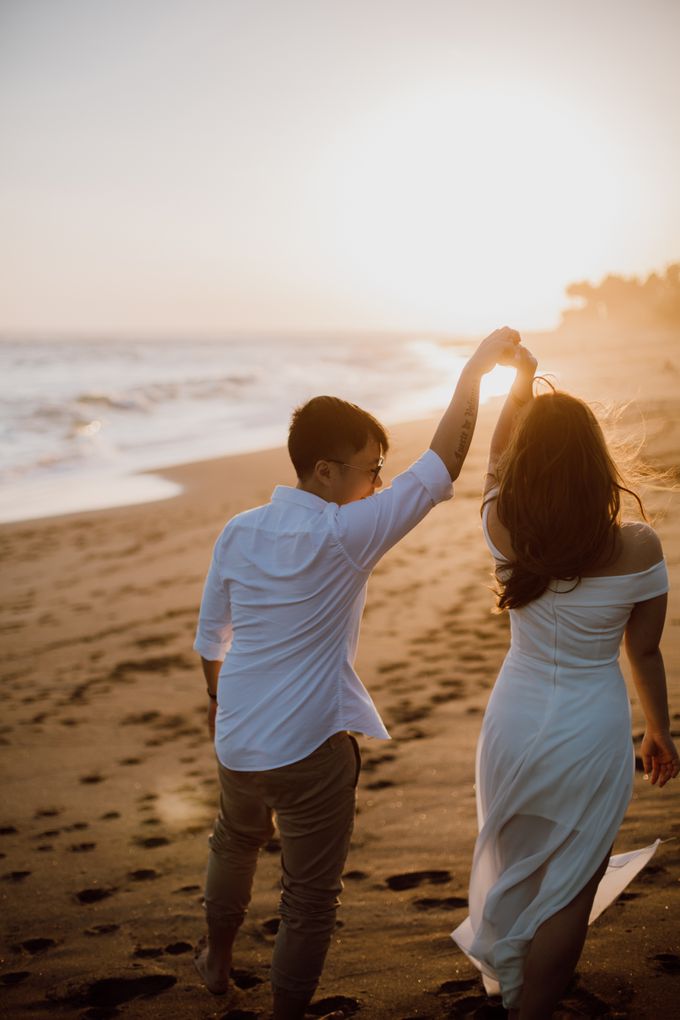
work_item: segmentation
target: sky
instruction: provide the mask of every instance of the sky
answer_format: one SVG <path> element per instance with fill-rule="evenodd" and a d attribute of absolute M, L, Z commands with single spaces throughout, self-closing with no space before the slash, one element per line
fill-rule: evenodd
<path fill-rule="evenodd" d="M 521 329 L 551 328 L 558 321 L 567 282 L 614 273 L 643 275 L 680 258 L 680 74 L 677 56 L 680 8 L 674 0 L 177 0 L 0 0 L 0 334 L 208 335 L 244 331 L 390 330 L 477 333 L 507 322 Z"/>

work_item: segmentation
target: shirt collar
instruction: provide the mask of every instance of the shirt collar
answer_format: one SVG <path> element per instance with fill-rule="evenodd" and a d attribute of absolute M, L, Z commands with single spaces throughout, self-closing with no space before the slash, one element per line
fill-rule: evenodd
<path fill-rule="evenodd" d="M 295 504 L 318 512 L 322 511 L 329 506 L 329 503 L 317 495 L 295 487 L 283 485 L 277 485 L 274 490 L 271 498 L 272 502 L 283 502 Z"/>

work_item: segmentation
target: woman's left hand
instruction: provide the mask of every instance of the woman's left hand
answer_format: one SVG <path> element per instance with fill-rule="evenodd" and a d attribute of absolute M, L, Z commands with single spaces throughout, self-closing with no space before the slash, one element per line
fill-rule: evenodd
<path fill-rule="evenodd" d="M 526 378 L 533 378 L 537 367 L 537 360 L 525 345 L 519 344 L 515 351 L 512 366 L 516 368 L 519 376 Z"/>
<path fill-rule="evenodd" d="M 641 757 L 645 773 L 645 779 L 649 780 L 652 785 L 664 786 L 668 781 L 677 777 L 680 773 L 680 758 L 669 730 L 659 733 L 655 733 L 647 729 L 644 734 L 641 746 Z"/>

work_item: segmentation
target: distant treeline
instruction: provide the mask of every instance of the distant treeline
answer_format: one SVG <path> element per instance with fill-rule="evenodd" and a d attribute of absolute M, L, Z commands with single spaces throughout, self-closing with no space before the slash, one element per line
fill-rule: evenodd
<path fill-rule="evenodd" d="M 601 283 L 594 285 L 586 281 L 575 282 L 567 286 L 566 295 L 578 303 L 562 313 L 562 326 L 596 324 L 620 326 L 627 325 L 635 326 L 680 327 L 680 262 L 668 266 L 663 274 L 652 273 L 645 279 L 609 275 Z"/>

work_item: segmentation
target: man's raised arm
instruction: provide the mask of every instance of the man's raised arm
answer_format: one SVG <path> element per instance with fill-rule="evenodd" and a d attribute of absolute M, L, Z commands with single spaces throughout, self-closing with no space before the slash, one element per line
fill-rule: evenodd
<path fill-rule="evenodd" d="M 516 330 L 504 327 L 495 331 L 483 340 L 463 369 L 452 399 L 438 426 L 429 447 L 443 460 L 453 482 L 458 477 L 469 448 L 477 418 L 481 377 L 498 364 L 509 364 L 513 362 L 520 336 Z"/>

